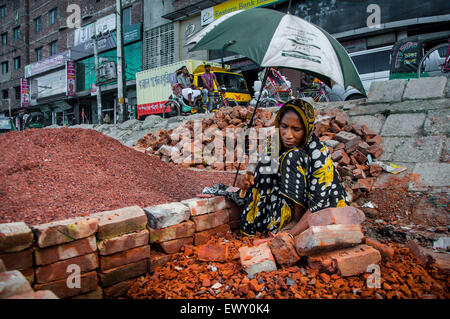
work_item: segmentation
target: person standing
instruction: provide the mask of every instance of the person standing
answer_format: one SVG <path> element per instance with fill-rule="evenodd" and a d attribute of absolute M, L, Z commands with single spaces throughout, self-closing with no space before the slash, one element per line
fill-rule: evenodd
<path fill-rule="evenodd" d="M 211 67 L 209 64 L 205 64 L 205 71 L 201 76 L 203 84 L 202 95 L 203 93 L 203 101 L 207 101 L 207 112 L 211 112 L 213 104 L 213 99 L 208 97 L 214 92 L 214 83 L 218 89 L 219 85 L 220 84 L 218 84 L 216 75 L 213 73 L 211 73 Z"/>

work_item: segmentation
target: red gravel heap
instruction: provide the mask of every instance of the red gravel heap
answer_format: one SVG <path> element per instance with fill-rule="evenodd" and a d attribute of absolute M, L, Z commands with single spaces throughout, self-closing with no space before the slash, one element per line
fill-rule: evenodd
<path fill-rule="evenodd" d="M 66 128 L 57 129 L 31 129 L 18 132 L 12 132 L 0 135 L 0 223 L 23 221 L 30 224 L 44 223 L 102 211 L 136 205 L 143 207 L 191 198 L 200 193 L 205 186 L 211 186 L 216 183 L 232 184 L 233 174 L 213 172 L 196 172 L 163 162 L 158 158 L 146 155 L 123 145 L 116 140 L 94 130 Z"/>

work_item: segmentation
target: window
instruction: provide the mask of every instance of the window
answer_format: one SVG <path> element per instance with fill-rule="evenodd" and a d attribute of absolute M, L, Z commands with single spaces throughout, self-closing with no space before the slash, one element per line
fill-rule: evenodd
<path fill-rule="evenodd" d="M 14 68 L 15 70 L 20 69 L 21 65 L 21 61 L 20 56 L 19 57 L 15 57 L 14 60 Z"/>
<path fill-rule="evenodd" d="M 16 40 L 20 39 L 20 27 L 17 27 L 13 29 L 13 39 Z"/>
<path fill-rule="evenodd" d="M 20 86 L 16 86 L 15 88 L 14 86 L 15 94 L 15 98 L 16 100 L 20 100 L 21 98 L 21 91 Z"/>
<path fill-rule="evenodd" d="M 144 43 L 144 69 L 148 69 L 169 64 L 174 62 L 174 51 L 175 47 L 174 42 L 174 23 L 170 23 L 149 30 L 145 32 Z"/>
<path fill-rule="evenodd" d="M 43 52 L 42 47 L 35 49 L 36 59 L 36 61 L 40 61 L 43 57 Z"/>
<path fill-rule="evenodd" d="M 4 17 L 8 14 L 7 13 L 6 5 L 4 5 L 0 7 L 0 17 Z"/>
<path fill-rule="evenodd" d="M 49 11 L 49 21 L 50 25 L 52 25 L 56 23 L 57 21 L 58 13 L 57 8 L 55 8 Z"/>
<path fill-rule="evenodd" d="M 385 50 L 383 51 L 375 52 L 367 54 L 356 55 L 351 57 L 359 73 L 362 74 L 385 71 L 390 69 L 390 58 L 391 50 Z"/>
<path fill-rule="evenodd" d="M 8 61 L 4 61 L 6 62 L 2 62 L 1 65 L 1 69 L 2 75 L 7 74 L 8 72 Z"/>
<path fill-rule="evenodd" d="M 4 99 L 8 99 L 9 97 L 9 93 L 7 89 L 3 90 L 2 91 L 2 98 Z"/>
<path fill-rule="evenodd" d="M 58 45 L 57 41 L 54 41 L 49 44 L 49 50 L 50 56 L 52 56 L 58 53 L 58 48 L 57 43 Z"/>
<path fill-rule="evenodd" d="M 7 45 L 7 33 L 3 33 L 2 35 L 1 33 L 1 44 L 3 45 Z"/>
<path fill-rule="evenodd" d="M 34 26 L 35 32 L 37 32 L 41 31 L 42 27 L 42 21 L 40 15 L 38 18 L 34 19 Z"/>
<path fill-rule="evenodd" d="M 123 21 L 122 19 L 123 26 L 127 26 L 131 24 L 131 10 L 132 6 L 125 8 L 122 13 L 123 13 Z"/>

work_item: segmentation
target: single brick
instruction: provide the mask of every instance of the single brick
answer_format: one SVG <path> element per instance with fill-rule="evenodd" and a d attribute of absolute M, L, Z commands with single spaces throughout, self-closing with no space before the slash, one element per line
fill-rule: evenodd
<path fill-rule="evenodd" d="M 148 218 L 148 223 L 151 228 L 158 229 L 164 228 L 175 225 L 179 224 L 189 219 L 190 215 L 190 211 L 188 207 L 184 204 L 175 202 L 176 203 L 163 204 L 155 206 L 151 206 L 144 209 L 145 212 Z"/>
<path fill-rule="evenodd" d="M 311 268 L 330 273 L 338 273 L 342 276 L 352 276 L 366 272 L 369 265 L 378 264 L 381 260 L 381 256 L 378 250 L 364 244 L 353 247 L 342 249 L 330 252 L 327 252 L 311 256 L 308 256 L 308 264 Z"/>
<path fill-rule="evenodd" d="M 226 262 L 227 258 L 228 250 L 228 246 L 222 245 L 213 245 L 205 244 L 207 245 L 202 245 L 198 248 L 197 252 L 198 256 L 198 260 L 203 261 L 207 261 Z"/>
<path fill-rule="evenodd" d="M 345 144 L 352 141 L 357 140 L 358 140 L 359 137 L 351 132 L 341 131 L 340 132 L 336 134 L 336 139 L 340 142 L 344 143 Z"/>
<path fill-rule="evenodd" d="M 192 217 L 193 222 L 194 220 L 195 226 L 195 231 L 198 232 L 209 229 L 228 223 L 229 219 L 229 215 L 228 210 L 223 210 L 214 213 L 198 216 Z"/>
<path fill-rule="evenodd" d="M 183 246 L 186 245 L 192 245 L 194 241 L 194 237 L 186 237 L 188 238 L 183 238 L 162 242 L 158 244 L 159 246 L 165 253 L 170 254 L 178 253 Z"/>
<path fill-rule="evenodd" d="M 96 290 L 83 294 L 79 295 L 69 298 L 70 299 L 103 299 L 103 290 L 99 285 Z"/>
<path fill-rule="evenodd" d="M 250 247 L 244 246 L 239 249 L 240 259 L 241 264 L 243 268 L 246 272 L 249 277 L 253 277 L 257 273 L 265 271 L 269 272 L 277 270 L 275 261 L 268 244 L 262 244 L 255 247 Z"/>
<path fill-rule="evenodd" d="M 271 251 L 277 262 L 280 266 L 284 266 L 288 267 L 296 264 L 300 259 L 295 249 L 293 240 L 287 233 L 281 232 L 276 236 L 268 241 L 268 246 L 270 247 Z"/>
<path fill-rule="evenodd" d="M 37 267 L 36 272 L 36 283 L 47 283 L 63 279 L 69 277 L 71 273 L 70 267 L 69 266 L 73 265 L 77 265 L 82 273 L 88 272 L 98 268 L 98 258 L 96 254 L 92 253 L 90 254 L 84 255 L 61 261 L 41 267 Z"/>
<path fill-rule="evenodd" d="M 18 295 L 13 296 L 6 299 L 39 299 L 37 300 L 44 299 L 59 299 L 52 291 L 48 290 L 42 290 L 38 291 L 34 291 Z"/>
<path fill-rule="evenodd" d="M 187 205 L 189 208 L 191 216 L 196 216 L 206 214 L 212 212 L 210 209 L 211 209 L 211 205 L 209 203 L 210 199 L 208 198 L 191 198 L 193 199 L 184 200 L 180 203 Z"/>
<path fill-rule="evenodd" d="M 26 249 L 32 246 L 33 240 L 33 234 L 31 230 L 25 223 L 21 222 L 16 222 L 14 223 L 10 223 L 0 224 L 0 253 L 8 253 L 21 251 Z"/>
<path fill-rule="evenodd" d="M 309 227 L 314 226 L 323 226 L 335 224 L 360 224 L 365 221 L 365 216 L 364 212 L 352 206 L 348 206 L 344 207 L 332 208 L 328 208 L 312 213 L 308 222 Z"/>
<path fill-rule="evenodd" d="M 129 280 L 123 281 L 108 287 L 103 290 L 105 299 L 106 298 L 114 298 L 122 296 L 127 294 L 128 290 L 130 289 L 132 285 L 135 281 L 135 279 L 131 279 Z"/>
<path fill-rule="evenodd" d="M 210 207 L 213 212 L 222 210 L 230 208 L 230 205 L 224 196 L 215 196 L 210 199 Z"/>
<path fill-rule="evenodd" d="M 198 232 L 194 234 L 194 245 L 197 245 L 195 246 L 206 244 L 212 236 L 216 235 L 221 236 L 223 237 L 230 229 L 230 225 L 228 224 L 224 224 L 214 228 L 203 231 L 202 232 Z"/>
<path fill-rule="evenodd" d="M 147 217 L 144 211 L 139 206 L 131 206 L 112 211 L 108 211 L 92 214 L 91 216 L 99 219 L 98 230 L 96 235 L 98 240 L 102 240 L 111 238 L 126 234 L 137 232 L 145 229 L 147 224 Z"/>
<path fill-rule="evenodd" d="M 149 228 L 150 236 L 150 243 L 158 243 L 179 238 L 192 237 L 195 231 L 195 226 L 194 222 L 190 221 L 186 221 L 186 222 L 176 225 L 161 229 L 155 229 Z"/>
<path fill-rule="evenodd" d="M 97 231 L 98 225 L 98 219 L 93 217 L 86 218 L 76 218 L 63 220 L 35 226 L 31 226 L 36 237 L 37 243 L 40 248 L 63 244 L 91 236 Z"/>
<path fill-rule="evenodd" d="M 101 271 L 105 271 L 109 269 L 118 267 L 127 264 L 137 262 L 141 260 L 150 258 L 150 245 L 146 245 L 135 248 L 121 252 L 106 256 L 100 256 L 100 267 Z"/>
<path fill-rule="evenodd" d="M 365 244 L 370 246 L 374 248 L 379 251 L 383 260 L 384 261 L 388 261 L 392 259 L 394 255 L 394 250 L 393 248 L 383 244 L 376 240 L 371 238 L 365 238 Z"/>
<path fill-rule="evenodd" d="M 372 155 L 373 157 L 378 158 L 382 155 L 383 151 L 383 147 L 378 144 L 372 144 L 368 149 L 368 153 Z"/>
<path fill-rule="evenodd" d="M 124 265 L 104 271 L 99 272 L 99 276 L 102 287 L 107 287 L 122 281 L 139 276 L 146 273 L 148 270 L 148 261 L 149 260 L 145 259 L 137 262 Z"/>
<path fill-rule="evenodd" d="M 35 290 L 49 290 L 53 291 L 58 298 L 66 298 L 87 293 L 96 290 L 98 287 L 98 280 L 96 271 L 86 273 L 82 274 L 78 277 L 74 276 L 64 279 L 47 283 L 41 284 L 35 284 L 34 287 Z"/>
<path fill-rule="evenodd" d="M 34 256 L 36 264 L 40 266 L 50 264 L 55 262 L 72 258 L 90 253 L 95 252 L 97 248 L 95 235 L 89 237 L 74 241 L 66 244 L 45 248 L 35 248 L 34 252 Z"/>
<path fill-rule="evenodd" d="M 298 255 L 303 256 L 310 255 L 318 252 L 352 246 L 361 243 L 364 237 L 360 225 L 328 225 L 326 226 L 312 226 L 297 236 L 295 238 L 295 245 Z"/>
<path fill-rule="evenodd" d="M 13 296 L 27 293 L 32 292 L 31 286 L 24 276 L 17 269 L 12 271 L 0 272 L 0 299 L 7 298 Z"/>
<path fill-rule="evenodd" d="M 157 250 L 152 250 L 150 255 L 150 259 L 148 263 L 148 268 L 150 273 L 154 272 L 155 269 L 159 267 L 163 267 L 166 263 L 170 261 L 173 256 L 175 256 L 175 254 L 168 255 L 161 252 L 155 251 Z"/>
<path fill-rule="evenodd" d="M 28 249 L 23 251 L 17 252 L 12 253 L 0 254 L 0 259 L 2 259 L 7 270 L 20 270 L 28 268 L 33 267 L 33 250 L 34 249 L 30 248 Z"/>
<path fill-rule="evenodd" d="M 31 285 L 35 283 L 35 268 L 29 268 L 25 269 L 19 270 L 28 281 L 30 284 Z"/>
<path fill-rule="evenodd" d="M 99 255 L 108 255 L 123 251 L 130 249 L 148 244 L 149 240 L 149 231 L 146 229 L 141 231 L 120 236 L 100 241 L 97 242 L 97 246 Z"/>

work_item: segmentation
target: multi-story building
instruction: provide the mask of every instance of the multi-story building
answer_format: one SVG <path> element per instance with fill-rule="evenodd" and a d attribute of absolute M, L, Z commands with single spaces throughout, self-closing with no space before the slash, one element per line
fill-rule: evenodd
<path fill-rule="evenodd" d="M 256 7 L 264 7 L 283 12 L 289 12 L 315 24 L 334 36 L 349 52 L 364 82 L 374 80 L 389 78 L 390 53 L 393 44 L 399 40 L 413 35 L 443 32 L 445 41 L 445 31 L 449 31 L 450 9 L 450 2 L 442 0 L 427 2 L 416 0 L 408 1 L 407 6 L 402 0 L 380 0 L 372 2 L 363 1 L 305 0 L 230 0 L 226 1 L 214 0 L 174 0 L 172 4 L 173 10 L 162 14 L 164 25 L 173 25 L 175 32 L 179 36 L 174 38 L 173 51 L 179 56 L 179 60 L 198 57 L 216 62 L 220 62 L 222 58 L 234 70 L 241 70 L 250 86 L 256 78 L 260 67 L 245 57 L 229 52 L 207 50 L 190 53 L 185 45 L 186 39 L 223 15 L 239 9 L 248 9 Z M 299 86 L 299 78 L 293 69 L 280 69 L 291 82 L 294 89 Z M 144 59 L 150 59 L 152 55 L 151 50 L 144 50 Z M 244 25 L 241 32 L 245 32 Z M 160 61 L 161 65 L 166 61 Z"/>
<path fill-rule="evenodd" d="M 0 112 L 7 112 L 10 104 L 11 109 L 17 109 L 20 105 L 21 90 L 20 85 L 20 79 L 23 78 L 24 70 L 24 66 L 30 62 L 29 47 L 28 0 L 9 1 L 5 0 L 0 0 L 0 64 L 1 68 L 0 73 Z"/>
<path fill-rule="evenodd" d="M 97 120 L 96 96 L 91 96 L 91 85 L 96 83 L 93 46 L 94 22 L 97 30 L 100 61 L 116 61 L 116 0 L 59 0 L 55 1 L 41 0 L 26 0 L 10 1 L 0 0 L 0 34 L 6 34 L 5 44 L 0 46 L 0 63 L 4 63 L 3 74 L 0 73 L 0 98 L 11 98 L 11 107 L 18 124 L 23 128 L 22 116 L 27 113 L 38 112 L 43 114 L 45 125 L 88 122 L 94 124 Z M 133 86 L 134 74 L 141 69 L 141 24 L 143 17 L 143 0 L 122 0 L 125 65 L 131 67 L 125 69 L 128 98 L 128 104 L 132 104 L 135 97 Z M 116 83 L 110 79 L 108 83 L 103 83 L 104 104 L 101 112 L 112 112 L 116 103 L 116 95 L 113 91 L 118 88 Z M 21 80 L 25 83 L 24 87 L 29 86 L 29 99 L 21 102 L 21 96 L 27 98 L 26 92 L 21 92 Z M 76 63 L 76 73 L 72 75 L 73 79 L 69 81 L 68 73 L 72 72 L 73 64 L 66 65 L 68 60 Z M 7 109 L 6 103 L 1 103 L 0 113 L 5 113 Z"/>

